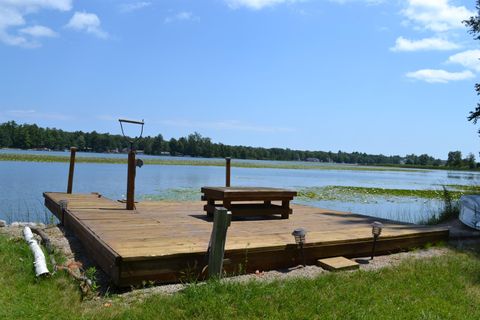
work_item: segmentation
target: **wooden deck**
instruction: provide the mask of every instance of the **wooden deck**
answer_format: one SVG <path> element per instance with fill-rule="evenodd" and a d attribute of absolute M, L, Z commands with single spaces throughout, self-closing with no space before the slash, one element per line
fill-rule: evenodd
<path fill-rule="evenodd" d="M 127 211 L 124 204 L 93 194 L 44 193 L 45 205 L 81 241 L 87 252 L 118 286 L 126 286 L 148 280 L 163 282 L 174 282 L 190 279 L 201 272 L 209 260 L 206 254 L 213 222 L 204 214 L 202 202 L 137 202 L 135 211 Z M 357 257 L 370 255 L 372 240 L 370 223 L 375 220 L 383 222 L 385 226 L 377 244 L 377 253 L 387 253 L 412 248 L 447 239 L 449 230 L 445 228 L 416 226 L 353 214 L 298 205 L 292 205 L 293 213 L 288 220 L 277 217 L 265 217 L 258 219 L 234 218 L 227 234 L 225 258 L 225 268 L 232 273 L 240 270 L 254 271 L 294 266 L 301 263 L 297 248 L 291 233 L 295 228 L 302 227 L 307 230 L 305 253 L 307 264 L 315 264 L 317 259 L 336 256 Z M 67 207 L 62 209 L 61 200 L 67 200 Z"/>

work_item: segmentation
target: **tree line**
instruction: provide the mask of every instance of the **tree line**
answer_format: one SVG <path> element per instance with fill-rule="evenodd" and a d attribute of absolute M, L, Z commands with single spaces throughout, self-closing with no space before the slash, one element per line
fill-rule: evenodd
<path fill-rule="evenodd" d="M 166 139 L 160 134 L 154 137 L 148 136 L 141 139 L 137 142 L 136 148 L 147 154 L 154 155 L 169 154 L 173 156 L 185 156 L 214 158 L 230 157 L 241 159 L 300 161 L 313 161 L 358 164 L 368 164 L 373 165 L 378 164 L 422 166 L 443 166 L 445 163 L 426 154 L 418 156 L 413 154 L 402 157 L 397 155 L 391 156 L 377 155 L 355 152 L 308 151 L 279 148 L 269 148 L 227 145 L 220 143 L 215 143 L 209 138 L 195 132 L 185 137 Z M 43 128 L 33 124 L 18 124 L 14 121 L 10 121 L 0 124 L 0 147 L 5 148 L 34 149 L 64 150 L 75 145 L 80 151 L 101 152 L 123 152 L 129 147 L 128 141 L 122 136 L 105 133 L 76 131 L 69 132 L 53 128 Z M 474 156 L 469 154 L 468 159 L 463 159 L 459 151 L 449 152 L 449 159 L 446 164 L 452 167 L 467 167 L 476 166 Z"/>

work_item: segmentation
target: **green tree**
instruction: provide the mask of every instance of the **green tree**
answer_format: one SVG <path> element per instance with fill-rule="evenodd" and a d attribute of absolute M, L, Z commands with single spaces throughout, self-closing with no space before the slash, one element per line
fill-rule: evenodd
<path fill-rule="evenodd" d="M 469 18 L 469 19 L 464 21 L 465 25 L 469 27 L 469 33 L 472 34 L 475 40 L 480 40 L 480 0 L 477 0 L 476 5 L 477 15 Z M 475 124 L 480 118 L 480 103 L 478 103 L 474 111 L 471 111 L 467 119 Z M 480 83 L 475 83 L 475 90 L 477 93 L 477 95 L 480 95 Z M 479 132 L 480 134 L 480 129 Z"/>
<path fill-rule="evenodd" d="M 461 151 L 452 151 L 448 153 L 448 157 L 446 165 L 450 167 L 461 167 L 462 165 L 462 156 Z"/>
<path fill-rule="evenodd" d="M 468 166 L 468 168 L 473 169 L 476 167 L 476 162 L 475 157 L 473 153 L 469 153 L 467 157 L 464 160 L 466 166 Z"/>
<path fill-rule="evenodd" d="M 74 143 L 79 150 L 84 150 L 86 148 L 86 144 L 85 137 L 82 135 L 80 135 L 76 138 L 75 143 Z"/>

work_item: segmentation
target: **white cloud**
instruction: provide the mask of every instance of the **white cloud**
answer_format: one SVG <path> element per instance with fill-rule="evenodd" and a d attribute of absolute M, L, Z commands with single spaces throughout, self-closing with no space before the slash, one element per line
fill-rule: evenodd
<path fill-rule="evenodd" d="M 139 10 L 149 6 L 153 3 L 150 2 L 142 1 L 141 2 L 137 2 L 125 3 L 119 5 L 119 7 L 120 11 L 126 13 Z"/>
<path fill-rule="evenodd" d="M 480 50 L 466 50 L 468 51 L 461 52 L 456 54 L 449 57 L 447 62 L 452 63 L 459 64 L 465 67 L 477 71 L 475 72 L 480 72 Z"/>
<path fill-rule="evenodd" d="M 464 6 L 456 6 L 450 3 L 450 0 L 407 0 L 407 7 L 401 12 L 409 21 L 422 28 L 437 32 L 442 32 L 457 28 L 461 28 L 465 26 L 461 22 L 467 19 L 471 16 L 475 15 L 475 12 L 469 10 Z"/>
<path fill-rule="evenodd" d="M 33 37 L 55 37 L 59 35 L 51 29 L 47 27 L 39 25 L 35 25 L 35 26 L 23 28 L 19 30 L 19 32 L 25 34 L 29 35 Z"/>
<path fill-rule="evenodd" d="M 395 46 L 390 49 L 393 51 L 415 51 L 438 50 L 450 50 L 457 49 L 460 47 L 454 43 L 447 40 L 435 37 L 431 38 L 426 38 L 419 40 L 410 40 L 403 37 L 398 37 L 396 40 Z"/>
<path fill-rule="evenodd" d="M 197 16 L 196 16 L 191 12 L 183 11 L 171 16 L 165 18 L 164 23 L 171 23 L 177 21 L 198 21 L 201 19 Z"/>
<path fill-rule="evenodd" d="M 88 33 L 92 34 L 100 38 L 107 38 L 108 34 L 102 30 L 101 26 L 101 22 L 97 15 L 92 13 L 82 12 L 75 12 L 74 14 L 66 26 L 68 28 L 78 31 L 84 31 Z"/>
<path fill-rule="evenodd" d="M 445 70 L 437 69 L 422 69 L 417 71 L 407 73 L 406 76 L 413 79 L 424 81 L 430 83 L 446 83 L 452 81 L 457 81 L 469 79 L 476 77 L 471 71 L 467 70 L 460 72 L 449 72 Z"/>
<path fill-rule="evenodd" d="M 40 46 L 40 44 L 37 40 L 29 38 L 30 36 L 37 37 L 41 32 L 38 28 L 29 33 L 29 28 L 22 28 L 28 30 L 25 32 L 19 32 L 18 28 L 27 24 L 26 17 L 42 10 L 53 10 L 65 12 L 71 10 L 72 6 L 72 0 L 0 0 L 0 41 L 8 45 L 27 47 L 31 48 Z M 46 34 L 46 30 L 42 31 Z"/>
<path fill-rule="evenodd" d="M 232 8 L 246 7 L 250 9 L 257 10 L 263 9 L 263 8 L 272 6 L 284 3 L 292 3 L 302 1 L 300 0 L 226 0 L 227 4 Z"/>

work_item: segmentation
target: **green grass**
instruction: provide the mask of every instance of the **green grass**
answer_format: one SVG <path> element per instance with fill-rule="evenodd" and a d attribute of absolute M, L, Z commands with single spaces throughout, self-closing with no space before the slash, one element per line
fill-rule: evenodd
<path fill-rule="evenodd" d="M 193 285 L 182 292 L 171 296 L 154 295 L 148 298 L 128 303 L 116 295 L 83 303 L 75 283 L 60 273 L 48 279 L 36 281 L 34 277 L 31 254 L 23 241 L 9 240 L 0 234 L 0 276 L 2 283 L 0 294 L 0 319 L 238 319 L 400 319 L 480 319 L 480 308 L 478 301 L 480 297 L 480 260 L 476 253 L 453 251 L 444 256 L 421 260 L 406 260 L 397 267 L 368 272 L 332 273 L 313 279 L 299 279 L 268 283 L 253 282 L 243 283 L 222 283 L 213 281 L 203 285 Z M 111 306 L 105 307 L 106 300 L 112 301 Z"/>
<path fill-rule="evenodd" d="M 240 162 L 232 161 L 232 167 L 247 168 L 261 168 L 284 169 L 328 170 L 374 171 L 402 171 L 411 172 L 416 170 L 390 167 L 381 167 L 349 165 L 333 164 L 335 165 L 325 164 L 303 164 L 283 162 L 281 163 L 272 163 L 267 161 L 263 162 L 248 162 L 244 161 Z M 70 161 L 69 156 L 40 155 L 26 154 L 0 154 L 0 161 L 44 162 L 56 162 L 65 163 Z M 225 166 L 225 161 L 221 160 L 202 160 L 168 159 L 154 159 L 148 158 L 143 160 L 145 165 L 176 165 L 199 166 Z M 76 157 L 76 163 L 82 163 L 113 164 L 127 164 L 127 157 L 125 154 L 125 158 L 91 157 Z M 138 157 L 141 158 L 140 154 Z"/>
<path fill-rule="evenodd" d="M 79 314 L 82 308 L 80 301 L 80 292 L 72 281 L 61 272 L 50 278 L 36 280 L 33 267 L 33 258 L 29 248 L 23 239 L 11 239 L 0 234 L 0 277 L 1 281 L 0 298 L 0 319 L 69 319 L 70 314 Z"/>

